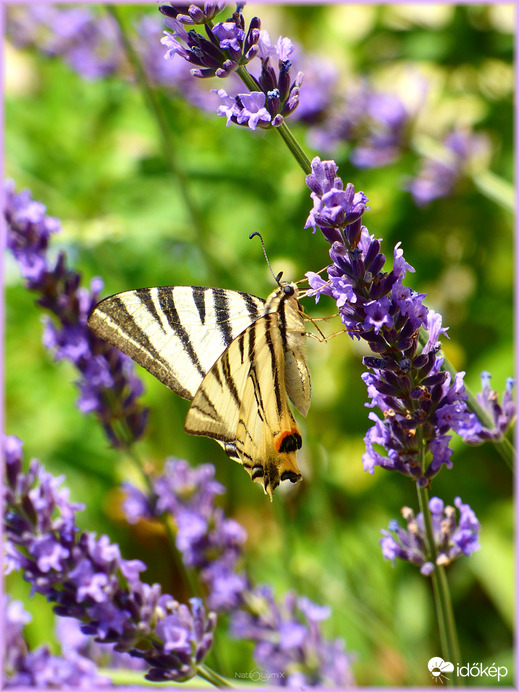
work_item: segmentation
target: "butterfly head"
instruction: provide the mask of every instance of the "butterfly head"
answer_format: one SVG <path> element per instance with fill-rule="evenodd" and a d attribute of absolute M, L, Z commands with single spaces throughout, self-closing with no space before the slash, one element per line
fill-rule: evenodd
<path fill-rule="evenodd" d="M 280 286 L 282 290 L 285 297 L 290 297 L 294 296 L 297 290 L 297 288 L 294 284 L 286 282 L 281 285 Z"/>

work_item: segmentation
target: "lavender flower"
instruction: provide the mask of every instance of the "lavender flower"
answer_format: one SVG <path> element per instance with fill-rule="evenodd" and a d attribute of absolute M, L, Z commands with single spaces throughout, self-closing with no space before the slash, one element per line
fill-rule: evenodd
<path fill-rule="evenodd" d="M 410 180 L 406 183 L 406 187 L 411 193 L 416 203 L 420 206 L 424 206 L 432 201 L 450 195 L 462 176 L 467 174 L 477 160 L 488 158 L 490 143 L 487 136 L 466 131 L 454 130 L 446 135 L 443 142 L 445 155 L 441 158 L 426 158 L 422 161 L 420 170 L 417 177 Z"/>
<path fill-rule="evenodd" d="M 515 381 L 512 377 L 507 378 L 505 392 L 504 392 L 501 406 L 498 401 L 499 397 L 497 392 L 493 391 L 490 387 L 491 374 L 485 371 L 481 375 L 482 391 L 477 394 L 477 400 L 493 424 L 493 428 L 483 427 L 483 426 L 476 430 L 468 430 L 463 435 L 464 441 L 468 444 L 473 445 L 477 445 L 489 440 L 499 442 L 503 439 L 508 429 L 512 426 L 516 419 L 517 411 L 513 393 L 515 385 Z"/>
<path fill-rule="evenodd" d="M 416 293 L 402 284 L 407 272 L 414 270 L 404 259 L 399 242 L 395 247 L 392 271 L 384 271 L 385 257 L 380 251 L 381 245 L 360 222 L 368 201 L 363 193 L 355 193 L 351 183 L 344 187 L 333 161 L 322 162 L 316 157 L 312 163 L 312 174 L 306 178 L 314 204 L 306 225 L 319 228 L 331 244 L 330 254 L 333 264 L 328 267 L 328 282 L 310 271 L 307 276 L 314 295 L 327 294 L 335 299 L 343 322 L 351 338 L 366 341 L 374 355 L 364 357 L 363 362 L 371 370 L 363 375 L 370 399 L 369 407 L 377 406 L 384 414 L 383 420 L 373 412 L 368 416 L 376 423 L 365 436 L 366 452 L 363 457 L 364 468 L 372 474 L 375 466 L 402 473 L 416 480 L 420 486 L 427 486 L 443 465 L 451 468 L 450 429 L 466 436 L 480 433 L 481 425 L 474 414 L 468 413 L 462 373 L 458 373 L 452 382 L 449 373 L 440 371 L 444 359 L 438 354 L 439 347 L 438 336 L 446 331 L 441 325 L 441 316 L 427 309 L 423 303 L 425 295 Z M 421 353 L 417 353 L 419 328 L 427 330 L 430 338 Z M 423 444 L 427 452 L 425 465 L 421 463 Z"/>
<path fill-rule="evenodd" d="M 215 507 L 214 501 L 216 496 L 224 493 L 224 487 L 214 480 L 214 467 L 208 463 L 193 469 L 185 460 L 167 459 L 163 473 L 153 482 L 154 496 L 149 497 L 129 484 L 124 485 L 127 494 L 123 505 L 128 521 L 134 522 L 141 518 L 159 517 L 167 512 L 174 517 L 176 526 L 176 544 L 186 566 L 196 569 L 209 590 L 208 605 L 216 611 L 225 611 L 238 606 L 242 601 L 242 593 L 250 586 L 241 566 L 242 560 L 242 546 L 246 539 L 246 532 L 237 522 L 224 516 L 223 510 Z"/>
<path fill-rule="evenodd" d="M 480 524 L 471 508 L 457 497 L 454 503 L 459 512 L 459 520 L 456 522 L 456 509 L 451 506 L 445 506 L 441 499 L 434 497 L 429 500 L 436 557 L 435 563 L 431 562 L 427 546 L 423 515 L 419 513 L 416 517 L 411 509 L 407 507 L 402 508 L 402 514 L 407 524 L 407 529 L 401 528 L 396 520 L 390 522 L 389 531 L 380 530 L 384 537 L 381 541 L 383 556 L 394 564 L 396 557 L 420 567 L 421 574 L 428 575 L 432 573 L 436 565 L 446 565 L 463 555 L 468 556 L 480 548 L 479 539 Z"/>
<path fill-rule="evenodd" d="M 318 606 L 306 598 L 297 596 L 293 593 L 287 594 L 281 606 L 277 605 L 269 587 L 259 587 L 247 594 L 246 602 L 242 609 L 232 614 L 231 632 L 237 639 L 249 639 L 255 642 L 254 658 L 265 669 L 262 678 L 281 686 L 292 687 L 321 686 L 350 687 L 353 683 L 350 666 L 352 658 L 344 651 L 344 642 L 338 639 L 329 643 L 322 637 L 321 622 L 330 616 L 329 608 Z"/>
<path fill-rule="evenodd" d="M 56 618 L 56 634 L 61 646 L 61 651 L 66 658 L 81 657 L 93 662 L 96 666 L 104 668 L 144 671 L 148 668 L 144 659 L 134 657 L 127 653 L 114 650 L 115 644 L 102 644 L 95 640 L 93 636 L 84 634 L 81 630 L 81 622 L 73 618 L 60 617 Z"/>
<path fill-rule="evenodd" d="M 32 45 L 37 46 L 42 53 L 49 56 L 62 55 L 66 62 L 85 79 L 93 80 L 110 75 L 120 70 L 125 62 L 125 56 L 123 51 L 117 26 L 109 16 L 96 14 L 85 7 L 61 8 L 57 6 L 33 4 L 30 8 L 30 14 L 22 7 L 10 7 L 7 17 L 7 30 L 15 45 L 22 47 Z"/>
<path fill-rule="evenodd" d="M 87 325 L 89 313 L 98 301 L 102 283 L 98 278 L 92 280 L 90 290 L 80 286 L 81 276 L 67 267 L 64 253 L 60 253 L 54 267 L 50 262 L 48 254 L 51 235 L 59 231 L 61 225 L 57 219 L 47 216 L 45 206 L 33 200 L 28 190 L 16 194 L 13 181 L 7 181 L 5 191 L 5 218 L 7 225 L 7 245 L 17 262 L 28 289 L 40 295 L 36 303 L 54 315 L 55 320 L 45 319 L 44 346 L 53 350 L 57 360 L 65 359 L 73 363 L 80 373 L 78 407 L 82 413 L 95 412 L 113 446 L 122 446 L 141 437 L 144 431 L 148 412 L 142 408 L 138 400 L 143 391 L 142 383 L 134 373 L 131 360 L 93 335 Z M 124 436 L 120 431 L 119 425 L 122 420 L 125 429 Z"/>
<path fill-rule="evenodd" d="M 213 90 L 223 101 L 216 113 L 227 118 L 227 125 L 234 123 L 255 130 L 258 126 L 263 128 L 277 127 L 297 108 L 303 75 L 300 71 L 292 83 L 290 74 L 291 62 L 290 57 L 294 49 L 292 42 L 286 37 L 280 37 L 274 47 L 267 32 L 260 29 L 260 18 L 254 17 L 246 30 L 240 6 L 227 21 L 213 24 L 212 17 L 193 5 L 189 7 L 188 14 L 180 14 L 178 9 L 165 5 L 158 8 L 166 17 L 166 25 L 173 31 L 166 31 L 162 43 L 167 47 L 166 58 L 171 59 L 177 55 L 196 67 L 191 70 L 193 76 L 202 78 L 213 77 L 225 78 L 234 73 L 239 74 L 249 88 L 249 92 L 230 95 L 223 89 Z M 256 58 L 261 62 L 261 71 L 256 77 L 244 67 Z M 193 30 L 187 31 L 184 25 L 203 24 L 208 38 Z M 278 73 L 270 64 L 272 56 L 277 57 Z"/>
<path fill-rule="evenodd" d="M 59 488 L 63 479 L 54 477 L 43 469 L 37 460 L 32 461 L 27 475 L 22 472 L 21 441 L 10 436 L 6 441 L 5 534 L 11 557 L 10 566 L 22 570 L 34 593 L 39 593 L 55 604 L 54 611 L 60 616 L 73 617 L 82 622 L 82 632 L 95 635 L 99 642 L 116 643 L 115 650 L 129 653 L 145 660 L 150 667 L 146 677 L 153 681 L 168 680 L 182 681 L 193 677 L 212 644 L 216 616 L 213 612 L 206 615 L 200 599 L 191 599 L 189 607 L 178 603 L 170 594 L 163 594 L 158 584 L 149 585 L 140 580 L 139 573 L 146 568 L 140 560 L 122 560 L 118 546 L 110 543 L 108 537 L 80 531 L 75 522 L 75 513 L 82 506 L 68 502 L 68 490 Z"/>
<path fill-rule="evenodd" d="M 194 5 L 189 6 L 188 15 L 180 14 L 173 6 L 163 5 L 158 8 L 166 18 L 165 23 L 171 31 L 166 31 L 162 42 L 168 49 L 165 58 L 170 59 L 177 55 L 196 67 L 192 69 L 193 76 L 205 78 L 214 76 L 225 77 L 238 68 L 240 64 L 245 64 L 257 54 L 258 50 L 256 45 L 259 38 L 259 19 L 254 17 L 246 33 L 243 16 L 238 9 L 228 21 L 213 24 L 211 18 Z M 204 24 L 208 39 L 192 29 L 188 32 L 185 28 L 186 24 Z"/>
<path fill-rule="evenodd" d="M 378 92 L 364 81 L 360 86 L 348 87 L 343 102 L 336 106 L 321 123 L 311 130 L 310 139 L 314 147 L 329 152 L 335 151 L 341 142 L 349 142 L 352 147 L 350 157 L 351 163 L 360 168 L 382 167 L 397 160 L 407 143 L 407 132 L 413 114 L 396 94 Z"/>
<path fill-rule="evenodd" d="M 328 641 L 323 637 L 319 622 L 329 617 L 329 609 L 318 606 L 305 599 L 289 594 L 281 606 L 277 605 L 269 587 L 253 587 L 243 567 L 242 547 L 246 539 L 245 530 L 235 521 L 225 517 L 223 511 L 215 506 L 215 500 L 223 491 L 223 487 L 214 480 L 214 467 L 207 463 L 193 470 L 186 461 L 169 459 L 166 464 L 164 471 L 153 483 L 154 493 L 149 496 L 125 483 L 127 496 L 123 506 L 129 520 L 134 522 L 140 517 L 148 518 L 170 512 L 177 529 L 176 541 L 186 566 L 193 568 L 208 589 L 207 601 L 210 607 L 220 612 L 228 612 L 231 619 L 231 633 L 238 638 L 251 639 L 255 644 L 255 659 L 267 671 L 268 679 L 282 685 L 312 685 L 327 684 L 342 685 L 351 683 L 350 656 L 345 653 L 343 640 Z"/>
<path fill-rule="evenodd" d="M 265 107 L 266 98 L 264 92 L 252 92 L 249 94 L 241 94 L 234 98 L 229 96 L 224 89 L 212 90 L 221 98 L 224 103 L 217 109 L 217 115 L 227 117 L 227 126 L 233 122 L 240 124 L 246 124 L 253 131 L 264 123 L 270 123 L 271 119 L 271 115 Z"/>
<path fill-rule="evenodd" d="M 75 652 L 70 651 L 63 656 L 52 655 L 47 645 L 30 652 L 23 635 L 23 628 L 33 618 L 25 611 L 21 602 L 4 597 L 5 614 L 3 620 L 5 641 L 4 662 L 6 688 L 19 687 L 55 688 L 60 687 L 80 687 L 84 688 L 103 687 L 111 685 L 111 681 L 98 673 L 95 664 L 91 661 Z"/>
<path fill-rule="evenodd" d="M 48 57 L 60 57 L 83 78 L 90 81 L 116 75 L 124 80 L 133 79 L 133 70 L 127 59 L 117 23 L 112 16 L 98 13 L 86 6 L 71 9 L 55 5 L 40 4 L 36 5 L 12 5 L 6 8 L 6 31 L 8 39 L 18 48 L 33 48 Z M 214 112 L 215 99 L 192 78 L 188 64 L 183 61 L 176 61 L 172 64 L 164 62 L 164 51 L 160 44 L 162 26 L 159 18 L 144 15 L 135 20 L 135 34 L 132 38 L 133 45 L 149 82 L 176 92 L 198 108 Z"/>

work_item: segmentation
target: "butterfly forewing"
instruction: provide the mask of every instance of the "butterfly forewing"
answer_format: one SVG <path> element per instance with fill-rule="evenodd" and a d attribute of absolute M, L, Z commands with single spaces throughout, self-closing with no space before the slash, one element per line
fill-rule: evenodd
<path fill-rule="evenodd" d="M 192 400 L 206 373 L 235 337 L 264 311 L 264 301 L 249 294 L 227 290 L 188 286 L 172 287 L 160 287 L 123 292 L 104 300 L 96 306 L 89 319 L 89 325 L 96 334 L 128 355 L 182 397 Z"/>
<path fill-rule="evenodd" d="M 253 480 L 259 482 L 270 496 L 281 480 L 297 481 L 301 478 L 295 454 L 301 446 L 301 433 L 288 404 L 287 394 L 303 416 L 307 414 L 311 393 L 310 378 L 304 353 L 304 322 L 295 284 L 283 284 L 264 301 L 249 294 L 229 290 L 187 286 L 150 288 L 124 292 L 106 299 L 96 306 L 89 319 L 89 325 L 96 334 L 128 355 L 177 393 L 192 401 L 184 428 L 191 434 L 208 436 L 218 440 L 229 456 L 243 464 Z"/>

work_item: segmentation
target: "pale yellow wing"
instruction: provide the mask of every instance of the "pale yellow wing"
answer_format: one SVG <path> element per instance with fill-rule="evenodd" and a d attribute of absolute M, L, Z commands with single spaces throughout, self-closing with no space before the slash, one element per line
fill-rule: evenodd
<path fill-rule="evenodd" d="M 105 299 L 98 304 L 91 313 L 88 323 L 94 333 L 129 356 L 167 386 L 184 398 L 192 399 L 207 372 L 236 336 L 261 315 L 265 308 L 265 301 L 249 294 L 230 290 L 191 286 L 147 288 L 123 292 Z"/>
<path fill-rule="evenodd" d="M 185 428 L 188 433 L 211 437 L 221 442 L 230 457 L 242 463 L 253 480 L 259 482 L 272 500 L 272 493 L 282 480 L 298 481 L 301 477 L 296 458 L 296 452 L 301 446 L 301 433 L 288 404 L 285 377 L 285 358 L 282 321 L 278 312 L 272 312 L 258 319 L 236 338 L 208 372 L 194 397 L 186 419 Z"/>

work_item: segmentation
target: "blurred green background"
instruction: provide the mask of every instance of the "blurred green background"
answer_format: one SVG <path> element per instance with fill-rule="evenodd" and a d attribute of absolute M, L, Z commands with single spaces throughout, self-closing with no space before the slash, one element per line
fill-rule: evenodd
<path fill-rule="evenodd" d="M 258 242 L 247 240 L 251 231 L 261 231 L 274 269 L 293 281 L 328 264 L 327 242 L 303 228 L 311 205 L 302 173 L 276 133 L 225 126 L 225 119 L 198 110 L 179 95 L 157 91 L 181 168 L 203 224 L 195 229 L 175 176 L 171 172 L 157 126 L 137 82 L 117 76 L 86 82 L 58 58 L 46 58 L 33 49 L 17 49 L 7 42 L 5 63 L 5 172 L 62 220 L 63 232 L 52 241 L 53 254 L 65 248 L 70 266 L 82 272 L 86 285 L 94 275 L 104 277 L 105 295 L 143 286 L 185 284 L 220 286 L 265 296 L 274 288 Z M 342 177 L 367 194 L 371 208 L 363 218 L 391 260 L 394 244 L 401 240 L 407 261 L 417 270 L 406 278 L 412 288 L 428 294 L 428 305 L 442 313 L 450 332 L 443 349 L 455 368 L 467 371 L 466 382 L 477 393 L 481 370 L 491 371 L 493 388 L 501 392 L 513 369 L 513 219 L 511 211 L 479 191 L 474 179 L 464 178 L 450 196 L 419 209 L 402 186 L 403 177 L 418 172 L 415 145 L 421 133 L 438 139 L 445 127 L 459 123 L 487 132 L 492 143 L 491 172 L 509 184 L 513 173 L 513 5 L 355 5 L 285 6 L 248 4 L 245 19 L 258 15 L 272 37 L 289 36 L 309 54 L 331 58 L 347 83 L 350 75 L 362 75 L 390 93 L 396 83 L 391 77 L 409 65 L 427 77 L 434 93 L 413 139 L 394 165 L 359 171 L 348 162 L 346 146 L 336 160 Z M 328 637 L 343 637 L 355 657 L 354 672 L 358 685 L 430 685 L 427 660 L 441 654 L 429 581 L 407 564 L 393 566 L 380 555 L 380 532 L 405 504 L 417 509 L 416 490 L 408 479 L 377 469 L 372 477 L 362 470 L 363 437 L 369 426 L 361 347 L 344 334 L 326 343 L 307 340 L 314 394 L 309 417 L 301 422 L 304 441 L 300 461 L 304 482 L 277 492 L 273 505 L 213 441 L 185 435 L 182 425 L 189 405 L 140 369 L 151 414 L 148 432 L 137 451 L 159 469 L 168 455 L 215 465 L 217 478 L 226 488 L 224 510 L 247 528 L 246 561 L 253 581 L 271 583 L 279 597 L 291 588 L 334 611 L 323 627 Z M 127 526 L 120 508 L 119 482 L 138 478 L 129 460 L 109 448 L 96 419 L 82 416 L 76 408 L 75 371 L 66 363 L 55 363 L 42 346 L 41 313 L 24 287 L 11 256 L 5 262 L 6 341 L 6 430 L 24 440 L 26 458 L 38 457 L 53 473 L 64 473 L 73 500 L 87 503 L 78 520 L 84 529 L 109 534 L 127 558 L 142 558 L 149 567 L 144 577 L 183 599 L 189 596 L 169 561 L 165 535 L 154 525 Z M 471 449 L 454 439 L 453 470 L 442 470 L 431 490 L 451 505 L 457 495 L 472 506 L 482 524 L 480 552 L 448 568 L 463 661 L 507 666 L 511 675 L 500 684 L 512 685 L 514 608 L 513 477 L 491 444 Z M 50 608 L 38 597 L 30 604 L 27 587 L 16 574 L 7 578 L 7 591 L 27 601 L 35 619 L 28 629 L 32 646 L 49 640 L 51 627 Z M 249 644 L 228 641 L 224 617 L 219 625 L 218 650 L 225 653 L 226 676 L 252 668 Z M 119 7 L 128 26 L 145 11 L 155 18 L 157 7 Z M 327 316 L 336 311 L 324 298 L 316 309 L 310 299 L 304 305 L 309 315 Z M 291 128 L 310 158 L 322 154 L 306 145 L 306 126 L 296 122 Z M 336 320 L 324 325 L 327 335 L 341 327 Z"/>

